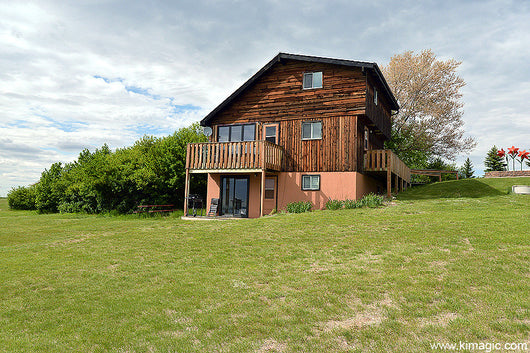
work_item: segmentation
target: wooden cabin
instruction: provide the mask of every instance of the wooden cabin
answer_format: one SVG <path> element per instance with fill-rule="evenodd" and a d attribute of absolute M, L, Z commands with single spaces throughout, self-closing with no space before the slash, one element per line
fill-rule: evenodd
<path fill-rule="evenodd" d="M 390 195 L 392 187 L 396 192 L 410 184 L 410 169 L 389 150 L 384 150 L 384 141 L 390 138 L 392 114 L 398 111 L 399 106 L 376 63 L 279 53 L 268 63 L 203 119 L 201 123 L 210 136 L 210 142 L 189 144 L 187 151 L 185 197 L 189 194 L 189 173 L 208 173 L 207 209 L 212 199 L 219 199 L 218 216 L 257 217 L 269 213 L 274 209 L 285 209 L 288 203 L 299 201 L 312 201 L 314 209 L 322 209 L 328 200 L 358 199 L 371 192 Z"/>

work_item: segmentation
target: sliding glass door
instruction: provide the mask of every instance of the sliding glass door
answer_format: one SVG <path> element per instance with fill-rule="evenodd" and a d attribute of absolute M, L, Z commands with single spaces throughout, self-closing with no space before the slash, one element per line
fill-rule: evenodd
<path fill-rule="evenodd" d="M 237 217 L 248 217 L 248 204 L 249 182 L 249 176 L 228 176 L 226 177 L 221 177 L 221 215 Z"/>

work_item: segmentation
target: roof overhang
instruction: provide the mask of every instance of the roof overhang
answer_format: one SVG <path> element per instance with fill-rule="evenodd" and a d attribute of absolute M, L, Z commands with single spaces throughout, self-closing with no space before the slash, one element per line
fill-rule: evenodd
<path fill-rule="evenodd" d="M 382 85 L 390 101 L 391 105 L 390 109 L 395 111 L 399 110 L 399 105 L 383 75 L 376 63 L 339 59 L 303 55 L 283 53 L 279 53 L 255 74 L 213 110 L 204 118 L 200 122 L 200 126 L 209 126 L 211 121 L 215 115 L 228 105 L 265 73 L 277 63 L 279 63 L 283 60 L 290 60 L 311 62 L 361 68 L 364 71 L 371 71 Z"/>

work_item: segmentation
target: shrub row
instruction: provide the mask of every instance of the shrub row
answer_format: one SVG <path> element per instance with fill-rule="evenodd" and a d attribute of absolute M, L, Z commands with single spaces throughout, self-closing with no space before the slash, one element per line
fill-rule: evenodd
<path fill-rule="evenodd" d="M 286 211 L 289 213 L 301 213 L 310 211 L 313 206 L 311 202 L 309 201 L 298 201 L 300 202 L 295 202 L 289 203 L 286 207 Z"/>
<path fill-rule="evenodd" d="M 343 201 L 341 200 L 337 200 L 329 199 L 326 203 L 325 207 L 329 210 L 335 210 L 344 208 L 347 209 L 352 209 L 365 207 L 374 208 L 381 206 L 383 203 L 385 197 L 371 193 L 358 200 L 350 200 L 348 199 Z"/>
<path fill-rule="evenodd" d="M 329 199 L 326 203 L 325 208 L 329 210 L 336 210 L 344 208 L 347 209 L 352 209 L 365 207 L 374 208 L 379 207 L 383 205 L 384 197 L 373 193 L 371 193 L 358 200 L 337 200 Z M 294 202 L 287 204 L 286 211 L 289 213 L 300 213 L 307 212 L 311 210 L 313 206 L 310 201 L 301 201 L 297 202 Z"/>
<path fill-rule="evenodd" d="M 189 127 L 181 129 L 169 136 L 161 138 L 145 136 L 130 147 L 112 151 L 105 145 L 93 152 L 86 149 L 81 152 L 77 160 L 68 164 L 55 163 L 43 172 L 40 179 L 34 186 L 13 188 L 8 194 L 8 203 L 11 209 L 36 210 L 43 213 L 58 212 L 82 212 L 91 213 L 112 212 L 127 213 L 133 211 L 140 204 L 166 204 L 183 205 L 185 170 L 186 147 L 189 142 L 203 142 L 206 138 L 201 132 L 197 123 Z M 205 194 L 206 184 L 204 179 L 193 183 L 195 188 L 194 193 Z"/>

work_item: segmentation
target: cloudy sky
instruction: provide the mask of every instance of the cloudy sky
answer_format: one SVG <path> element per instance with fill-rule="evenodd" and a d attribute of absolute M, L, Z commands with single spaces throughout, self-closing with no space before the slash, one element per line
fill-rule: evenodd
<path fill-rule="evenodd" d="M 530 148 L 530 64 L 530 1 L 332 1 L 314 0 L 226 1 L 183 0 L 175 1 L 28 1 L 0 0 L 0 197 L 12 187 L 36 182 L 44 168 L 57 161 L 70 162 L 85 148 L 94 149 L 106 143 L 112 148 L 128 146 L 144 134 L 163 136 L 199 120 L 280 51 L 284 52 L 377 62 L 381 66 L 387 64 L 391 56 L 409 50 L 419 51 L 430 48 L 441 59 L 454 58 L 463 62 L 458 72 L 467 84 L 464 90 L 466 133 L 477 138 L 478 146 L 470 155 L 478 174 L 482 173 L 484 156 L 491 145 Z M 460 165 L 465 155 L 456 159 Z"/>

